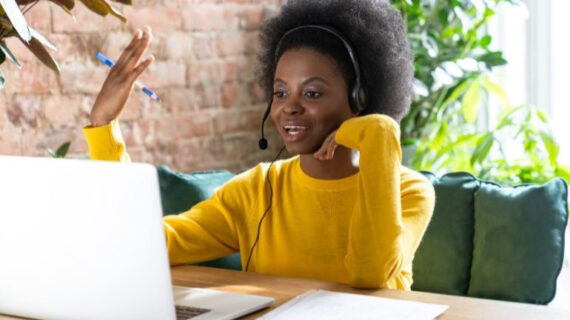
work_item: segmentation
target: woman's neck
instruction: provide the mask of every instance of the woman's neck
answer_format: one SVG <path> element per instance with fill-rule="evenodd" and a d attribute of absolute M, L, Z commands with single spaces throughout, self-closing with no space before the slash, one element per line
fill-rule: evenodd
<path fill-rule="evenodd" d="M 335 152 L 333 159 L 329 160 L 319 160 L 314 158 L 312 154 L 306 154 L 300 155 L 300 162 L 303 172 L 314 178 L 321 179 L 341 179 L 356 174 L 359 170 L 357 158 L 358 158 L 358 151 L 341 146 L 338 146 Z"/>

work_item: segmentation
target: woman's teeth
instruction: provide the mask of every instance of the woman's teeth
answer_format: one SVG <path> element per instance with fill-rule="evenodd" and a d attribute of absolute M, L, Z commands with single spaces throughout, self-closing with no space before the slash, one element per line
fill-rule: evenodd
<path fill-rule="evenodd" d="M 308 127 L 302 126 L 285 126 L 284 128 L 288 134 L 292 135 L 296 135 L 308 129 Z"/>

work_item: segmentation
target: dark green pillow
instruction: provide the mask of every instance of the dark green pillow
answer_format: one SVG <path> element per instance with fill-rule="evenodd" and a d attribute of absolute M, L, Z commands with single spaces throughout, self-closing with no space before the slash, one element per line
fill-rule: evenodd
<path fill-rule="evenodd" d="M 177 214 L 186 211 L 196 204 L 211 197 L 214 191 L 234 176 L 231 172 L 225 170 L 205 171 L 199 171 L 188 173 L 183 173 L 172 171 L 168 166 L 159 166 L 157 169 L 159 178 L 162 206 L 164 215 Z"/>
<path fill-rule="evenodd" d="M 556 280 L 561 269 L 563 259 L 565 230 L 568 218 L 568 194 L 567 185 L 564 180 L 558 178 L 542 185 L 527 185 L 505 188 L 491 182 L 481 182 L 481 186 L 475 195 L 475 230 L 473 260 L 470 285 L 468 295 L 472 296 L 523 302 L 545 304 L 551 301 L 556 292 Z"/>
<path fill-rule="evenodd" d="M 436 197 L 434 213 L 413 261 L 413 290 L 434 292 L 457 295 L 465 295 L 468 289 L 473 247 L 473 201 L 474 193 L 479 185 L 478 180 L 470 174 L 460 172 L 447 174 L 439 178 L 429 172 L 422 172 L 434 186 Z"/>
<path fill-rule="evenodd" d="M 177 214 L 186 211 L 196 204 L 211 197 L 215 190 L 235 175 L 230 172 L 225 170 L 205 171 L 198 171 L 187 174 L 173 171 L 166 166 L 161 166 L 157 168 L 161 195 L 162 206 L 164 215 Z M 200 263 L 200 265 L 230 269 L 241 270 L 241 260 L 239 252 L 231 255 L 207 262 Z"/>

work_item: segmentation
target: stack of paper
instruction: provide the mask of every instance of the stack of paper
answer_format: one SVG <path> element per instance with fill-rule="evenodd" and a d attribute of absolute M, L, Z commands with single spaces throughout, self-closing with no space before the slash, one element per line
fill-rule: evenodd
<path fill-rule="evenodd" d="M 324 290 L 311 290 L 298 296 L 260 318 L 261 320 L 298 319 L 325 320 L 342 319 L 427 319 L 432 320 L 444 312 L 449 307 L 445 305 L 432 304 L 354 294 L 333 292 Z"/>

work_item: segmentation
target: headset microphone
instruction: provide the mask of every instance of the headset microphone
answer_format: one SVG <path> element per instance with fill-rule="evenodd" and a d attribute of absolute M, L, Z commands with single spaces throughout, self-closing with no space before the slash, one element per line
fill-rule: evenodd
<path fill-rule="evenodd" d="M 272 102 L 272 98 L 269 102 L 269 103 L 263 116 L 261 126 L 261 138 L 258 142 L 258 145 L 261 150 L 265 150 L 267 148 L 268 144 L 268 143 L 264 136 L 264 125 L 270 113 Z"/>

